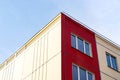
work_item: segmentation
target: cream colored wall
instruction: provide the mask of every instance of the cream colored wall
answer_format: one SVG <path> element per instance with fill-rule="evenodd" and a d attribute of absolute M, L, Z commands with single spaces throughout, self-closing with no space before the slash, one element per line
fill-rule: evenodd
<path fill-rule="evenodd" d="M 100 80 L 120 80 L 120 48 L 116 47 L 112 45 L 108 42 L 106 42 L 106 40 L 101 38 L 98 36 L 96 36 L 97 48 L 98 53 L 99 63 L 100 68 L 101 76 L 102 79 Z M 118 69 L 118 71 L 116 71 L 112 69 L 107 66 L 106 56 L 106 52 L 107 52 L 116 57 L 117 61 Z"/>
<path fill-rule="evenodd" d="M 24 50 L 20 51 L 17 53 L 15 54 L 20 54 L 15 58 L 14 58 L 6 65 L 0 70 L 0 80 L 61 80 L 61 21 L 60 14 L 56 19 L 47 25 L 47 27 L 32 41 L 33 42 L 28 45 L 30 46 L 26 46 Z"/>

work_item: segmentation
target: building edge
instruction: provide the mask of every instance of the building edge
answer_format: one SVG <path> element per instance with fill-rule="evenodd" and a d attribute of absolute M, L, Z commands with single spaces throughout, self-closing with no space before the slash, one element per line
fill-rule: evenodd
<path fill-rule="evenodd" d="M 86 28 L 95 33 L 95 37 L 96 36 L 103 39 L 105 42 L 110 43 L 110 44 L 118 49 L 120 49 L 120 44 L 118 44 L 115 42 L 111 40 L 105 36 L 91 28 L 82 22 L 76 19 L 67 13 L 65 12 L 61 12 L 61 14 L 64 14 L 72 19 Z"/>
<path fill-rule="evenodd" d="M 24 46 L 22 46 L 9 57 L 2 63 L 0 65 L 0 70 L 5 66 L 7 65 L 15 58 L 19 55 L 20 55 L 22 51 L 26 49 L 30 44 L 31 46 L 31 43 L 35 40 L 41 35 L 43 34 L 43 32 L 47 30 L 48 28 L 49 30 L 49 26 L 53 24 L 52 23 L 56 21 L 57 19 L 61 18 L 61 12 L 56 15 L 58 16 L 56 16 L 50 21 L 49 21 L 47 25 L 46 25 L 42 28 L 34 35 L 24 44 L 22 45 Z"/>

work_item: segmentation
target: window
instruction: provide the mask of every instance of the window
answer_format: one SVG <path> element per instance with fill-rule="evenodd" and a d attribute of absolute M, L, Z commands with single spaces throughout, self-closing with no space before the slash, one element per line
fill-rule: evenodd
<path fill-rule="evenodd" d="M 76 48 L 76 38 L 73 34 L 71 37 L 71 39 L 72 47 Z"/>
<path fill-rule="evenodd" d="M 90 44 L 84 40 L 72 34 L 71 37 L 71 43 L 72 47 L 73 47 L 82 52 L 89 56 L 91 56 L 91 51 Z"/>
<path fill-rule="evenodd" d="M 78 70 L 77 66 L 74 66 L 73 64 L 72 69 L 73 79 L 71 80 L 78 80 Z"/>
<path fill-rule="evenodd" d="M 72 80 L 93 80 L 93 74 L 84 69 L 79 67 L 75 65 L 73 65 L 72 68 Z"/>
<path fill-rule="evenodd" d="M 93 80 L 93 75 L 92 74 L 88 72 L 88 80 Z"/>
<path fill-rule="evenodd" d="M 117 70 L 117 65 L 116 58 L 108 53 L 109 52 L 106 52 L 106 56 L 107 62 L 108 67 L 113 68 L 111 69 Z"/>
<path fill-rule="evenodd" d="M 84 47 L 83 40 L 79 38 L 77 38 L 78 42 L 78 50 L 82 51 L 83 53 L 84 51 Z"/>
<path fill-rule="evenodd" d="M 79 68 L 80 78 L 80 80 L 87 80 L 86 77 L 87 79 L 86 74 L 86 70 L 85 70 L 81 68 Z"/>
<path fill-rule="evenodd" d="M 85 42 L 85 53 L 88 55 L 90 55 L 90 47 L 89 43 Z"/>

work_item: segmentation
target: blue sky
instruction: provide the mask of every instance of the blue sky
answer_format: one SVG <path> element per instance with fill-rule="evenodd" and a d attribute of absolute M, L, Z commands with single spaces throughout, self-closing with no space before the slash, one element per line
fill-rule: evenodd
<path fill-rule="evenodd" d="M 120 44 L 120 36 L 119 38 L 120 30 L 120 0 L 75 0 L 77 1 L 69 0 L 0 0 L 0 63 L 1 63 L 18 49 L 28 40 L 37 32 L 43 27 L 52 19 L 59 13 L 62 12 L 62 11 L 67 13 L 81 22 L 85 24 L 91 28 L 104 35 L 105 36 L 118 44 Z"/>

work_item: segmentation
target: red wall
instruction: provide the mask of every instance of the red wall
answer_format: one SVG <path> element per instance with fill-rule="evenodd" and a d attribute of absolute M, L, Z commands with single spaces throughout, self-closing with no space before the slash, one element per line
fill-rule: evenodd
<path fill-rule="evenodd" d="M 62 26 L 62 80 L 72 80 L 72 63 L 73 63 L 93 73 L 94 73 L 95 79 L 96 80 L 100 80 L 100 72 L 99 68 L 98 59 L 97 51 L 96 47 L 95 34 L 91 31 L 84 27 L 80 24 L 70 18 L 62 13 L 61 14 L 62 20 L 61 18 Z M 72 47 L 71 46 L 71 33 L 73 33 L 86 41 L 90 43 L 91 43 L 92 51 L 92 57 L 90 57 L 83 53 L 77 50 Z"/>

